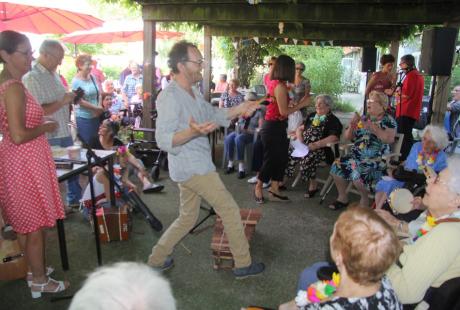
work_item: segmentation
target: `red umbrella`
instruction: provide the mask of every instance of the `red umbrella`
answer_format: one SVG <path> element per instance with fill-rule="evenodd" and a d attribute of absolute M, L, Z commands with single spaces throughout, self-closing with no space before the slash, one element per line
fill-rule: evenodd
<path fill-rule="evenodd" d="M 80 30 L 86 30 L 101 26 L 105 22 L 102 20 L 87 14 L 75 12 L 53 7 L 33 5 L 29 5 L 25 0 L 12 0 L 8 2 L 0 1 L 0 30 L 13 30 L 23 32 L 28 32 L 40 34 L 48 33 L 57 34 L 65 34 L 74 32 Z"/>
<path fill-rule="evenodd" d="M 143 30 L 112 30 L 114 28 L 106 27 L 99 28 L 84 32 L 79 32 L 78 34 L 74 34 L 68 35 L 60 39 L 64 42 L 77 44 L 98 43 L 132 42 L 143 41 Z M 156 31 L 156 39 L 164 39 L 179 38 L 183 36 L 183 33 L 179 32 L 167 31 Z"/>

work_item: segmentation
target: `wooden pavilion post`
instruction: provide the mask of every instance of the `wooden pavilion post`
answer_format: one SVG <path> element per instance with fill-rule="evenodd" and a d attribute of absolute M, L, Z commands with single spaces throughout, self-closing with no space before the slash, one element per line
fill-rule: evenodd
<path fill-rule="evenodd" d="M 203 94 L 206 101 L 210 101 L 210 91 L 211 71 L 212 55 L 211 51 L 212 47 L 212 39 L 209 25 L 205 25 L 204 28 L 204 56 L 205 64 L 204 62 L 203 84 Z"/>
<path fill-rule="evenodd" d="M 143 127 L 149 128 L 153 128 L 154 125 L 150 117 L 151 115 L 151 110 L 155 108 L 154 103 L 156 99 L 155 78 L 155 50 L 156 28 L 156 22 L 151 20 L 144 20 L 144 30 L 143 53 L 144 54 L 143 61 L 143 89 L 144 93 L 148 93 L 152 96 L 144 96 L 143 107 L 143 117 L 142 121 Z"/>
<path fill-rule="evenodd" d="M 441 125 L 442 126 L 447 108 L 447 105 L 451 87 L 451 76 L 436 76 L 436 82 L 432 107 L 432 111 L 431 122 L 433 124 Z M 457 28 L 457 35 L 460 23 L 456 23 L 445 23 L 444 26 Z M 452 50 L 452 53 L 455 53 L 456 48 L 454 45 L 454 50 Z"/>

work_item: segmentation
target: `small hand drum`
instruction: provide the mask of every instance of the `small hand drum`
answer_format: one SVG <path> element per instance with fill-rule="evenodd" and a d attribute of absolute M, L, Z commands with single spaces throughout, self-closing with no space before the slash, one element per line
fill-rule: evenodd
<path fill-rule="evenodd" d="M 414 198 L 414 197 L 411 192 L 407 189 L 401 188 L 397 188 L 390 194 L 389 201 L 390 206 L 396 214 L 405 214 L 412 210 L 413 208 L 412 202 Z"/>

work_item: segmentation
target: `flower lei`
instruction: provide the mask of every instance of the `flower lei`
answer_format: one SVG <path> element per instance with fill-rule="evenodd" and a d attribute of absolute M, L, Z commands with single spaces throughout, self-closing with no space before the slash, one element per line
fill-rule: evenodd
<path fill-rule="evenodd" d="M 418 165 L 418 170 L 423 170 L 423 166 L 426 165 L 431 166 L 434 164 L 439 153 L 439 150 L 437 150 L 432 153 L 425 153 L 422 149 L 418 154 L 416 162 Z"/>
<path fill-rule="evenodd" d="M 116 154 L 118 156 L 122 155 L 120 156 L 128 155 L 129 153 L 129 149 L 124 145 L 123 146 L 119 146 L 117 149 Z"/>
<path fill-rule="evenodd" d="M 318 127 L 321 123 L 325 121 L 326 117 L 326 115 L 318 116 L 320 115 L 316 114 L 315 115 L 313 119 L 312 124 L 314 127 Z"/>
<path fill-rule="evenodd" d="M 430 215 L 428 215 L 427 214 L 425 223 L 417 230 L 416 235 L 413 239 L 414 242 L 419 238 L 426 234 L 434 228 L 437 224 L 437 223 L 434 217 Z"/>
<path fill-rule="evenodd" d="M 340 282 L 340 274 L 336 273 L 333 273 L 332 280 L 328 280 L 318 281 L 310 285 L 307 289 L 307 291 L 299 290 L 295 301 L 298 307 L 303 307 L 310 303 L 318 303 L 330 297 L 335 293 Z"/>

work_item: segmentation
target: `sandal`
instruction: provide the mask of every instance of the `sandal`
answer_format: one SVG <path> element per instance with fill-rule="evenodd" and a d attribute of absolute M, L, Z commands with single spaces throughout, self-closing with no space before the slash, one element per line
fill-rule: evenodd
<path fill-rule="evenodd" d="M 32 284 L 32 278 L 33 280 L 32 272 L 28 271 L 30 272 L 27 272 L 26 279 L 29 288 L 30 288 Z M 48 266 L 47 268 L 46 266 L 45 274 L 46 276 L 50 276 L 54 271 L 54 268 L 50 266 Z"/>
<path fill-rule="evenodd" d="M 269 200 L 275 202 L 289 202 L 290 200 L 287 196 L 283 196 L 275 193 L 271 191 L 267 191 L 269 192 Z"/>
<path fill-rule="evenodd" d="M 255 192 L 255 190 L 253 193 L 255 201 L 258 204 L 262 204 L 266 201 L 265 200 L 263 196 L 258 197 Z"/>
<path fill-rule="evenodd" d="M 328 206 L 329 209 L 334 210 L 339 210 L 347 207 L 349 203 L 348 202 L 346 203 L 341 202 L 337 200 L 335 202 Z"/>
<path fill-rule="evenodd" d="M 31 292 L 32 298 L 37 299 L 35 298 L 40 298 L 42 293 L 56 293 L 61 292 L 65 290 L 69 287 L 69 283 L 66 281 L 67 282 L 61 281 L 57 281 L 53 279 L 50 277 L 48 277 L 48 281 L 45 283 L 36 283 L 32 282 L 31 287 Z M 53 290 L 49 290 L 48 286 L 52 283 L 57 284 L 56 288 Z"/>
<path fill-rule="evenodd" d="M 307 190 L 305 194 L 304 193 L 304 198 L 313 198 L 315 195 L 319 190 L 320 189 L 315 189 L 313 190 Z"/>

